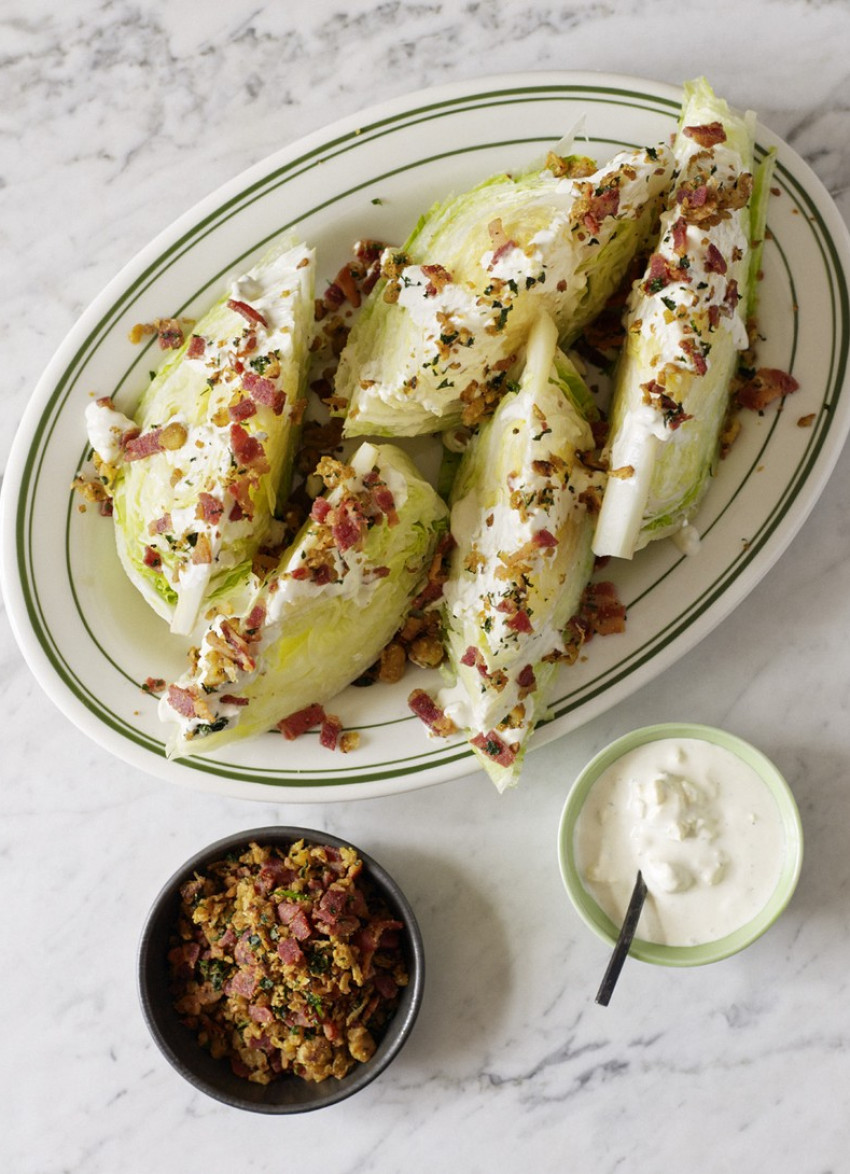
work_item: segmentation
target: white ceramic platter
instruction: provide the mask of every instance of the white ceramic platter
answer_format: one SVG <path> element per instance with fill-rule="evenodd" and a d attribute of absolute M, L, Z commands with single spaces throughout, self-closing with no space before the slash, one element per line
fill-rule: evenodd
<path fill-rule="evenodd" d="M 2 515 L 3 588 L 12 624 L 24 655 L 44 690 L 73 722 L 117 757 L 170 781 L 244 797 L 304 801 L 373 797 L 443 781 L 476 769 L 462 741 L 430 741 L 405 704 L 408 693 L 429 677 L 418 669 L 397 685 L 347 690 L 332 707 L 347 726 L 363 732 L 360 749 L 346 756 L 322 749 L 312 734 L 290 743 L 273 733 L 210 756 L 167 761 L 155 700 L 139 688 L 147 676 L 175 678 L 183 667 L 184 651 L 126 581 L 114 553 L 111 524 L 91 509 L 84 513 L 68 487 L 87 455 L 83 411 L 92 394 L 111 394 L 130 411 L 160 353 L 127 342 L 134 323 L 172 315 L 195 316 L 281 232 L 290 228 L 318 247 L 321 277 L 332 278 L 361 236 L 401 244 L 419 213 L 432 202 L 500 170 L 524 166 L 580 122 L 588 141 L 582 149 L 602 162 L 624 146 L 657 144 L 674 129 L 681 95 L 673 88 L 624 76 L 538 73 L 478 80 L 408 96 L 341 122 L 282 150 L 205 200 L 145 248 L 101 294 L 73 329 L 39 382 L 20 426 L 5 479 Z M 802 524 L 822 490 L 850 427 L 850 389 L 847 385 L 850 249 L 846 228 L 819 180 L 785 143 L 759 127 L 758 154 L 773 146 L 778 153 L 763 269 L 760 364 L 792 371 L 802 388 L 779 410 L 745 416 L 743 433 L 721 467 L 696 524 L 704 539 L 699 554 L 685 559 L 670 542 L 657 543 L 630 563 L 606 567 L 628 609 L 627 632 L 590 643 L 585 661 L 562 672 L 550 722 L 536 733 L 537 745 L 567 733 L 621 700 L 682 656 L 719 623 L 769 570 Z"/>

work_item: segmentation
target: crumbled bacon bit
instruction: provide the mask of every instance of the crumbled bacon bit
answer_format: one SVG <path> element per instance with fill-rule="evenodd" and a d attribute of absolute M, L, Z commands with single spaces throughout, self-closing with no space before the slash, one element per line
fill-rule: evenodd
<path fill-rule="evenodd" d="M 166 512 L 165 514 L 151 522 L 148 527 L 148 532 L 153 535 L 166 533 L 172 529 L 172 519 L 170 513 Z"/>
<path fill-rule="evenodd" d="M 159 569 L 162 564 L 161 556 L 156 549 L 146 544 L 143 559 L 144 565 L 152 569 Z"/>
<path fill-rule="evenodd" d="M 673 251 L 679 256 L 685 255 L 687 248 L 687 222 L 680 216 L 671 227 L 671 236 Z"/>
<path fill-rule="evenodd" d="M 244 629 L 247 638 L 259 632 L 262 627 L 265 620 L 266 612 L 263 604 L 256 604 L 244 621 Z"/>
<path fill-rule="evenodd" d="M 376 469 L 363 477 L 364 484 L 369 491 L 372 504 L 377 511 L 386 517 L 388 525 L 392 526 L 398 524 L 399 519 L 395 506 L 395 502 L 392 492 L 381 479 Z"/>
<path fill-rule="evenodd" d="M 470 739 L 470 744 L 480 750 L 495 763 L 504 767 L 509 767 L 514 764 L 517 752 L 516 747 L 504 742 L 494 730 L 490 730 L 487 734 L 480 733 Z"/>
<path fill-rule="evenodd" d="M 277 727 L 286 739 L 292 741 L 314 727 L 320 725 L 325 719 L 325 713 L 323 707 L 319 704 L 313 704 L 277 722 Z"/>
<path fill-rule="evenodd" d="M 170 685 L 168 689 L 168 701 L 172 708 L 182 716 L 189 718 L 195 716 L 195 698 L 191 691 L 179 687 L 175 685 Z"/>
<path fill-rule="evenodd" d="M 340 269 L 334 280 L 326 291 L 325 299 L 338 306 L 347 300 L 355 309 L 361 305 L 361 296 L 357 280 L 362 276 L 362 272 L 349 262 Z"/>
<path fill-rule="evenodd" d="M 745 409 L 761 411 L 776 399 L 795 392 L 799 388 L 799 384 L 793 376 L 779 369 L 762 367 L 738 389 L 735 397 L 738 404 Z"/>
<path fill-rule="evenodd" d="M 196 517 L 213 525 L 217 524 L 220 520 L 224 510 L 224 506 L 220 499 L 213 495 L 206 492 L 200 492 L 199 497 L 198 504 L 196 508 Z"/>
<path fill-rule="evenodd" d="M 250 643 L 228 620 L 222 620 L 220 627 L 221 636 L 226 646 L 227 654 L 240 671 L 244 673 L 252 672 L 257 665 L 250 649 Z"/>
<path fill-rule="evenodd" d="M 211 711 L 206 703 L 193 688 L 185 689 L 173 684 L 168 686 L 167 697 L 169 705 L 182 716 L 188 718 L 199 718 L 203 721 L 212 721 Z"/>
<path fill-rule="evenodd" d="M 242 384 L 255 404 L 270 407 L 275 415 L 281 415 L 286 401 L 286 394 L 280 390 L 273 380 L 250 371 L 244 374 L 242 378 Z"/>
<path fill-rule="evenodd" d="M 683 405 L 671 397 L 665 390 L 664 386 L 655 380 L 651 380 L 641 385 L 644 395 L 644 401 L 653 405 L 663 414 L 665 426 L 671 430 L 675 430 L 692 417 L 684 410 Z"/>
<path fill-rule="evenodd" d="M 249 398 L 238 400 L 235 404 L 228 405 L 228 414 L 231 420 L 235 422 L 240 422 L 245 420 L 256 414 L 257 409 L 253 400 Z"/>
<path fill-rule="evenodd" d="M 624 631 L 626 622 L 626 607 L 619 601 L 616 585 L 608 580 L 589 584 L 583 594 L 580 607 L 580 618 L 589 625 L 585 643 L 592 634 L 607 635 Z"/>
<path fill-rule="evenodd" d="M 676 191 L 676 202 L 681 205 L 687 205 L 689 209 L 695 209 L 703 207 L 708 199 L 708 187 L 706 183 L 685 181 Z"/>
<path fill-rule="evenodd" d="M 229 512 L 228 517 L 230 521 L 234 522 L 244 519 L 252 520 L 254 512 L 253 502 L 251 496 L 251 480 L 247 477 L 237 477 L 227 487 L 228 494 L 234 499 L 234 503 Z"/>
<path fill-rule="evenodd" d="M 171 349 L 178 349 L 184 344 L 184 336 L 183 331 L 178 321 L 173 319 L 163 320 L 159 323 L 158 336 L 158 343 L 160 348 L 164 350 Z"/>
<path fill-rule="evenodd" d="M 727 264 L 725 259 L 720 251 L 714 243 L 709 243 L 706 253 L 705 263 L 705 267 L 708 272 L 713 272 L 724 276 L 727 271 Z"/>
<path fill-rule="evenodd" d="M 733 279 L 728 281 L 724 299 L 724 305 L 730 314 L 734 312 L 738 304 L 740 298 L 737 281 Z"/>
<path fill-rule="evenodd" d="M 233 423 L 230 428 L 230 443 L 234 456 L 241 467 L 251 469 L 260 474 L 268 472 L 270 468 L 263 445 L 259 439 L 248 434 L 246 430 L 238 423 Z"/>
<path fill-rule="evenodd" d="M 438 264 L 426 264 L 421 267 L 424 275 L 428 277 L 429 281 L 425 288 L 425 296 L 429 297 L 433 297 L 438 295 L 446 285 L 450 284 L 452 280 L 451 274 L 442 266 Z"/>
<path fill-rule="evenodd" d="M 235 299 L 229 299 L 227 303 L 228 308 L 238 313 L 246 319 L 249 323 L 263 326 L 264 328 L 268 329 L 268 323 L 262 313 L 247 303 L 243 301 Z"/>
<path fill-rule="evenodd" d="M 342 731 L 342 723 L 336 715 L 326 714 L 322 722 L 319 737 L 319 743 L 324 749 L 335 750 L 337 747 L 339 737 Z"/>
<path fill-rule="evenodd" d="M 582 647 L 592 635 L 588 622 L 580 615 L 574 615 L 568 622 L 562 634 L 564 642 L 564 649 L 555 659 L 563 660 L 568 664 L 573 664 L 578 660 Z"/>
<path fill-rule="evenodd" d="M 732 183 L 720 185 L 699 175 L 683 181 L 676 190 L 676 200 L 680 207 L 682 216 L 690 223 L 709 228 L 728 218 L 731 211 L 743 208 L 749 200 L 752 192 L 753 178 L 749 172 L 739 174 Z"/>
<path fill-rule="evenodd" d="M 310 513 L 311 518 L 319 524 L 323 524 L 331 511 L 331 507 L 326 498 L 319 497 L 314 500 Z"/>
<path fill-rule="evenodd" d="M 356 498 L 352 495 L 343 499 L 333 511 L 334 519 L 332 527 L 332 532 L 335 544 L 341 552 L 357 547 L 361 544 L 365 525 L 365 521 Z"/>
<path fill-rule="evenodd" d="M 486 663 L 480 650 L 473 646 L 469 645 L 460 659 L 460 663 L 468 667 L 476 667 L 481 675 L 487 676 Z"/>
<path fill-rule="evenodd" d="M 583 216 L 583 222 L 585 226 L 594 236 L 599 233 L 603 220 L 611 216 L 616 216 L 618 212 L 620 195 L 618 187 L 610 186 L 594 193 L 590 198 L 588 207 Z"/>
<path fill-rule="evenodd" d="M 645 292 L 650 294 L 657 293 L 673 282 L 691 282 L 691 276 L 686 269 L 675 267 L 662 255 L 658 253 L 653 253 L 650 258 L 642 285 Z"/>
<path fill-rule="evenodd" d="M 166 682 L 163 678 L 155 678 L 149 675 L 142 684 L 141 688 L 143 692 L 153 695 L 159 694 L 165 690 Z"/>
<path fill-rule="evenodd" d="M 684 127 L 682 133 L 696 142 L 702 147 L 708 149 L 727 140 L 727 135 L 721 122 L 716 121 L 708 124 Z"/>
<path fill-rule="evenodd" d="M 163 451 L 161 440 L 163 429 L 158 428 L 145 433 L 130 434 L 124 443 L 124 460 L 129 461 L 144 459 L 152 455 Z"/>
<path fill-rule="evenodd" d="M 447 737 L 456 732 L 455 724 L 434 701 L 427 692 L 421 689 L 416 689 L 408 696 L 408 704 L 411 710 L 436 734 L 443 737 Z"/>
<path fill-rule="evenodd" d="M 699 343 L 695 338 L 688 338 L 681 341 L 679 345 L 681 349 L 689 359 L 695 371 L 699 375 L 704 375 L 707 371 L 707 363 Z"/>
<path fill-rule="evenodd" d="M 201 336 L 193 334 L 186 352 L 187 358 L 199 358 L 204 355 L 206 347 L 206 340 Z"/>

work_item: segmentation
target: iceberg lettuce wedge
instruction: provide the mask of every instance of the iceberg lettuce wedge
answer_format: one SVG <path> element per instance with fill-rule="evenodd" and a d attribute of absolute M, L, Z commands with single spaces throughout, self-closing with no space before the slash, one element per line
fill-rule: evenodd
<path fill-rule="evenodd" d="M 259 734 L 312 706 L 323 705 L 370 667 L 394 634 L 427 575 L 439 536 L 447 530 L 447 507 L 405 454 L 393 445 L 361 444 L 347 466 L 325 458 L 319 469 L 333 488 L 314 503 L 312 514 L 277 566 L 240 610 L 223 609 L 206 630 L 193 664 L 179 681 L 170 686 L 160 702 L 160 717 L 178 725 L 168 750 L 174 756 L 211 751 L 236 740 Z"/>
<path fill-rule="evenodd" d="M 669 151 L 662 148 L 621 152 L 600 169 L 591 160 L 550 155 L 546 166 L 515 178 L 502 174 L 428 211 L 400 251 L 385 250 L 381 276 L 351 331 L 336 375 L 336 395 L 347 404 L 345 435 L 414 435 L 479 423 L 492 410 L 514 371 L 520 369 L 528 331 L 541 310 L 553 316 L 564 346 L 574 339 L 598 312 L 621 281 L 634 254 L 645 243 L 657 218 L 659 201 L 670 179 Z"/>
<path fill-rule="evenodd" d="M 453 682 L 438 694 L 439 709 L 465 732 L 478 758 L 500 790 L 517 782 L 529 737 L 545 713 L 550 690 L 565 650 L 564 628 L 576 613 L 592 570 L 593 511 L 586 503 L 596 496 L 599 476 L 582 463 L 582 454 L 595 447 L 591 428 L 577 403 L 587 406 L 589 393 L 568 358 L 557 351 L 557 329 L 550 316 L 540 315 L 529 337 L 527 360 L 518 389 L 507 393 L 493 415 L 473 439 L 458 471 L 451 497 L 451 532 L 455 543 L 442 603 L 447 654 Z"/>
<path fill-rule="evenodd" d="M 150 381 L 131 420 L 108 399 L 98 400 L 87 408 L 87 426 L 97 465 L 111 486 L 117 550 L 127 574 L 151 606 L 181 635 L 192 632 L 204 604 L 232 586 L 250 567 L 253 556 L 268 539 L 277 506 L 289 493 L 293 455 L 303 411 L 313 312 L 314 252 L 305 246 L 288 239 L 232 284 L 230 292 L 196 323 L 188 337 Z"/>
<path fill-rule="evenodd" d="M 772 157 L 766 158 L 753 182 L 755 115 L 737 116 L 703 79 L 687 85 L 674 149 L 676 176 L 656 249 L 631 293 L 626 321 L 626 341 L 616 372 L 607 449 L 610 471 L 594 543 L 595 553 L 628 558 L 651 541 L 677 533 L 691 521 L 710 484 L 729 403 L 730 386 L 741 352 L 748 348 L 747 314 L 752 305 Z"/>

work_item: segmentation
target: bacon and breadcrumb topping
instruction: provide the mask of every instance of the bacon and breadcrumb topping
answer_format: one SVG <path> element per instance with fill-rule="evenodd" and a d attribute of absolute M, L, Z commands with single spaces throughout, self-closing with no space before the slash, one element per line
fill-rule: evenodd
<path fill-rule="evenodd" d="M 173 1003 L 181 1019 L 213 1057 L 229 1064 L 235 1074 L 260 1085 L 293 1076 L 311 1082 L 339 1079 L 372 1057 L 409 979 L 403 944 L 404 924 L 384 902 L 354 849 L 298 841 L 287 849 L 252 843 L 243 851 L 212 863 L 182 886 L 179 914 L 169 942 L 168 962 Z"/>
<path fill-rule="evenodd" d="M 396 684 L 404 677 L 408 662 L 420 668 L 436 668 L 444 662 L 446 653 L 443 639 L 441 614 L 439 608 L 445 582 L 449 573 L 449 562 L 454 543 L 451 533 L 447 532 L 439 539 L 422 588 L 412 602 L 403 623 L 382 651 L 379 659 L 354 683 L 361 687 L 376 683 Z"/>
<path fill-rule="evenodd" d="M 360 737 L 358 731 L 344 731 L 342 723 L 338 716 L 326 713 L 322 705 L 314 703 L 295 713 L 289 715 L 277 723 L 277 727 L 287 741 L 292 741 L 313 729 L 319 727 L 319 743 L 323 748 L 331 750 L 340 749 L 344 754 L 359 747 Z"/>
<path fill-rule="evenodd" d="M 427 691 L 417 687 L 408 697 L 408 704 L 411 711 L 423 721 L 436 736 L 447 737 L 458 731 L 454 722 L 434 700 Z"/>
<path fill-rule="evenodd" d="M 128 336 L 132 343 L 137 344 L 147 337 L 153 336 L 157 338 L 159 346 L 162 350 L 180 349 L 185 341 L 185 331 L 191 328 L 194 324 L 193 320 L 185 318 L 158 318 L 150 323 L 138 323 L 133 326 Z"/>
<path fill-rule="evenodd" d="M 738 386 L 735 392 L 735 399 L 739 407 L 755 411 L 762 411 L 771 403 L 798 390 L 799 382 L 787 372 L 773 368 L 761 367 Z"/>

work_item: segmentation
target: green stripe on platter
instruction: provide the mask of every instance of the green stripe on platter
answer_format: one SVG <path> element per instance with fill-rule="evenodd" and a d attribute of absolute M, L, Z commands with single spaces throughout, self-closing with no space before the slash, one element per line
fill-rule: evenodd
<path fill-rule="evenodd" d="M 47 447 L 59 415 L 85 367 L 122 314 L 141 293 L 210 233 L 257 201 L 321 163 L 390 134 L 441 118 L 478 109 L 562 99 L 618 106 L 624 105 L 676 117 L 678 102 L 628 89 L 565 84 L 561 86 L 520 87 L 502 92 L 489 91 L 430 104 L 383 118 L 310 149 L 226 200 L 175 241 L 114 300 L 76 352 L 55 387 L 35 431 L 27 459 L 17 519 L 16 542 L 22 586 L 30 621 L 46 655 L 62 680 L 82 704 L 123 737 L 162 757 L 164 745 L 133 728 L 87 691 L 63 659 L 43 617 L 36 583 L 30 583 L 34 517 L 27 504 L 33 502 Z M 752 561 L 781 522 L 794 495 L 814 467 L 832 422 L 830 412 L 822 412 L 808 447 L 773 514 L 745 552 L 711 584 L 690 609 L 677 619 L 675 632 L 647 642 L 628 661 L 607 671 L 604 680 L 592 682 L 556 716 L 569 712 L 642 666 L 705 612 Z M 540 136 L 489 143 L 432 156 L 380 174 L 318 204 L 253 245 L 201 286 L 184 305 L 199 297 L 244 257 L 287 228 L 366 188 L 372 187 L 398 174 L 460 154 L 501 147 L 551 142 L 553 136 Z M 378 779 L 419 772 L 471 756 L 467 749 L 449 755 L 443 750 L 415 757 L 373 764 L 367 777 L 355 780 L 338 773 L 332 778 L 320 770 L 308 781 L 310 786 Z M 776 170 L 805 209 L 806 218 L 823 234 L 823 242 L 815 235 L 827 273 L 841 272 L 836 249 L 820 213 L 794 176 L 781 163 Z M 829 387 L 833 406 L 839 397 L 847 360 L 847 288 L 839 278 L 837 292 L 831 286 L 833 321 L 840 318 L 844 331 L 837 337 Z M 303 787 L 308 771 L 286 777 L 260 769 L 235 767 L 215 760 L 191 759 L 191 769 L 244 781 L 261 780 Z M 71 505 L 66 522 L 66 563 L 70 577 L 69 541 Z M 71 578 L 73 598 L 82 623 L 89 631 Z M 144 357 L 140 355 L 121 377 L 121 387 Z M 376 728 L 412 719 L 405 718 L 378 724 Z M 109 660 L 128 681 L 131 677 Z"/>

